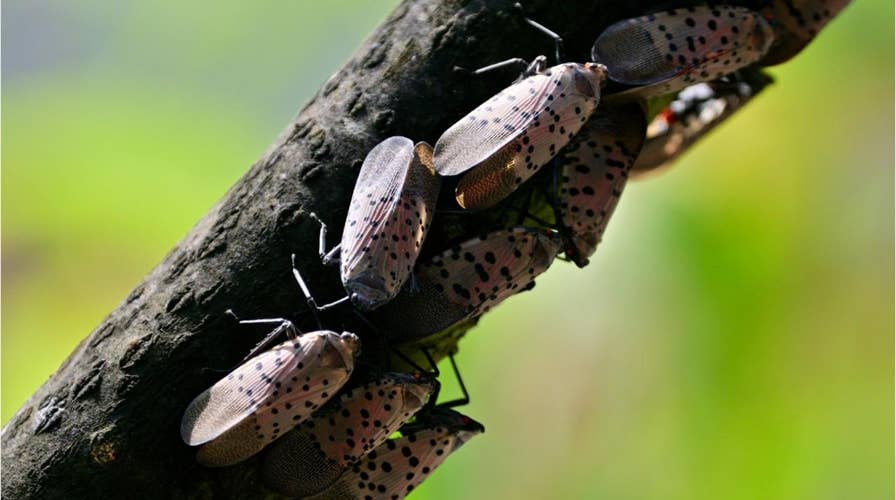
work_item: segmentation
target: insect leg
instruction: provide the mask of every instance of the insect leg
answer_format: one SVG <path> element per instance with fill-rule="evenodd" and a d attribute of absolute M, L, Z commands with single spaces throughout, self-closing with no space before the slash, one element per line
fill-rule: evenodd
<path fill-rule="evenodd" d="M 339 264 L 341 257 L 341 243 L 334 247 L 328 252 L 321 257 L 323 265 L 335 265 Z"/>
<path fill-rule="evenodd" d="M 409 276 L 409 291 L 413 293 L 417 293 L 421 290 L 415 273 L 412 271 Z"/>
<path fill-rule="evenodd" d="M 552 207 L 554 214 L 554 219 L 558 222 L 557 226 L 564 230 L 560 232 L 563 233 L 568 232 L 562 223 L 562 218 L 559 195 L 559 178 L 561 166 L 557 156 L 552 161 L 553 170 L 552 173 L 552 180 L 549 195 L 549 201 Z M 568 237 L 568 234 L 563 234 L 564 238 Z"/>
<path fill-rule="evenodd" d="M 534 222 L 539 225 L 549 228 L 554 228 L 554 224 L 547 221 L 533 214 L 529 211 L 529 207 L 532 201 L 532 197 L 534 193 L 534 189 L 529 189 L 527 193 L 526 197 L 521 206 L 508 206 L 508 210 L 511 210 L 516 213 L 515 225 L 520 226 L 525 225 L 527 220 Z"/>
<path fill-rule="evenodd" d="M 324 265 L 336 265 L 339 261 L 339 255 L 341 252 L 341 243 L 337 245 L 328 251 L 326 248 L 327 226 L 314 212 L 309 214 L 310 218 L 316 221 L 320 224 L 319 243 L 319 255 Z"/>
<path fill-rule="evenodd" d="M 383 333 L 381 329 L 376 325 L 360 311 L 356 308 L 351 308 L 351 310 L 373 333 L 377 335 L 381 342 L 383 349 L 383 353 L 385 353 L 386 371 L 391 370 L 391 358 L 388 353 L 393 350 L 392 349 L 387 336 Z"/>
<path fill-rule="evenodd" d="M 293 323 L 286 319 L 278 318 L 280 319 L 246 320 L 239 322 L 242 324 L 260 324 L 278 321 L 281 321 L 281 324 L 273 330 L 253 348 L 250 352 L 240 363 L 244 363 L 249 359 L 255 356 L 269 347 L 281 334 L 285 332 L 288 338 L 293 339 L 298 336 L 298 332 Z"/>
<path fill-rule="evenodd" d="M 430 376 L 434 378 L 438 376 L 439 374 L 437 370 L 434 372 L 429 372 L 424 369 L 420 366 L 411 358 L 404 353 L 396 347 L 391 347 L 391 351 L 395 354 L 406 363 L 413 369 L 417 371 L 421 375 Z"/>
<path fill-rule="evenodd" d="M 471 71 L 465 69 L 459 66 L 455 67 L 455 71 L 468 71 L 473 75 L 477 76 L 489 72 L 511 66 L 517 66 L 524 69 L 529 66 L 529 62 L 520 58 L 512 58 L 499 62 Z"/>
<path fill-rule="evenodd" d="M 306 302 L 311 310 L 316 322 L 322 329 L 322 325 L 317 313 L 319 309 L 307 286 L 297 268 L 295 262 L 295 254 L 292 254 L 291 258 L 292 262 L 292 271 L 295 279 L 306 299 Z"/>
<path fill-rule="evenodd" d="M 345 296 L 345 297 L 324 305 L 320 306 L 316 306 L 318 311 L 324 311 L 333 308 L 349 301 L 350 301 L 350 296 Z"/>
<path fill-rule="evenodd" d="M 529 18 L 524 15 L 523 19 L 528 24 L 554 40 L 555 46 L 555 51 L 556 63 L 559 64 L 564 61 L 563 39 L 558 34 L 541 24 Z M 524 14 L 524 9 L 521 3 L 518 2 L 513 5 L 519 12 Z"/>
<path fill-rule="evenodd" d="M 245 363 L 249 359 L 255 356 L 268 347 L 282 334 L 285 333 L 289 339 L 295 339 L 300 333 L 291 321 L 284 318 L 269 318 L 246 320 L 241 320 L 232 310 L 228 309 L 225 313 L 237 320 L 240 325 L 276 324 L 277 326 L 270 332 L 257 344 L 251 349 L 249 353 L 239 364 Z"/>
<path fill-rule="evenodd" d="M 317 312 L 324 311 L 337 306 L 350 300 L 349 295 L 328 304 L 319 307 L 310 292 L 295 263 L 295 254 L 292 254 L 292 271 L 296 281 L 305 297 L 307 303 L 311 309 L 317 323 L 322 328 Z"/>
<path fill-rule="evenodd" d="M 449 359 L 463 395 L 463 397 L 458 399 L 438 404 L 437 406 L 445 408 L 450 408 L 467 405 L 470 401 L 469 395 L 454 358 L 454 353 L 448 352 Z"/>

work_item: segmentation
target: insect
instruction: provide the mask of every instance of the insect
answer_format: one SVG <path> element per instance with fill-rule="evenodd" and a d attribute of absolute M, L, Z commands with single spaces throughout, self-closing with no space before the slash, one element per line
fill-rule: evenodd
<path fill-rule="evenodd" d="M 635 163 L 632 172 L 635 177 L 654 171 L 670 164 L 708 133 L 744 106 L 772 82 L 771 77 L 757 69 L 751 68 L 712 82 L 697 84 L 683 89 L 670 104 L 652 120 L 647 130 L 647 139 L 642 150 Z"/>
<path fill-rule="evenodd" d="M 606 72 L 602 65 L 594 63 L 564 63 L 546 69 L 545 57 L 540 57 L 523 73 L 523 78 L 500 92 L 465 116 L 444 132 L 435 145 L 433 160 L 436 171 L 443 176 L 465 175 L 459 180 L 455 193 L 457 204 L 468 209 L 487 208 L 502 200 L 553 158 L 574 136 L 597 107 Z M 559 63 L 562 41 L 559 36 L 536 22 L 526 19 L 528 23 L 555 39 Z M 506 65 L 524 63 L 521 59 L 512 59 L 477 70 L 477 74 Z"/>
<path fill-rule="evenodd" d="M 510 296 L 534 286 L 534 278 L 546 270 L 563 247 L 560 236 L 555 232 L 519 226 L 514 228 L 498 230 L 454 246 L 426 261 L 418 263 L 416 270 L 418 290 L 402 292 L 392 302 L 380 309 L 372 319 L 389 332 L 391 340 L 402 341 L 420 339 L 468 319 L 478 317 Z"/>
<path fill-rule="evenodd" d="M 772 28 L 759 13 L 742 7 L 720 6 L 698 6 L 665 11 L 618 22 L 610 26 L 598 36 L 592 48 L 592 59 L 605 65 L 610 79 L 615 82 L 638 87 L 615 94 L 611 100 L 636 97 L 640 98 L 671 93 L 693 84 L 718 78 L 758 61 L 765 55 L 774 39 Z"/>
<path fill-rule="evenodd" d="M 761 62 L 764 67 L 777 64 L 787 61 L 798 53 L 813 40 L 820 30 L 825 27 L 830 20 L 849 4 L 851 0 L 759 0 L 760 12 L 770 24 L 774 31 L 775 39 L 766 55 Z"/>
<path fill-rule="evenodd" d="M 415 144 L 405 137 L 390 137 L 373 148 L 364 159 L 353 193 L 340 244 L 326 252 L 327 226 L 321 222 L 320 243 L 321 258 L 326 263 L 340 263 L 341 280 L 348 295 L 344 298 L 316 309 L 324 310 L 349 300 L 362 311 L 370 311 L 391 300 L 399 291 L 409 277 L 431 223 L 441 181 L 433 168 L 431 147 L 423 142 Z"/>
<path fill-rule="evenodd" d="M 277 345 L 271 349 L 248 360 L 193 400 L 184 413 L 181 424 L 181 434 L 184 441 L 191 446 L 206 445 L 198 451 L 197 460 L 207 465 L 227 465 L 244 460 L 306 419 L 339 390 L 348 379 L 354 369 L 354 360 L 360 349 L 360 340 L 350 332 L 337 333 L 323 330 L 304 334 Z"/>
<path fill-rule="evenodd" d="M 326 414 L 318 414 L 277 441 L 266 455 L 263 470 L 265 482 L 268 486 L 285 495 L 302 497 L 316 494 L 331 486 L 344 471 L 382 443 L 427 403 L 430 397 L 437 389 L 437 382 L 433 379 L 397 373 L 387 373 L 380 378 L 346 392 Z"/>
<path fill-rule="evenodd" d="M 578 267 L 584 267 L 595 250 L 609 221 L 628 178 L 629 172 L 644 143 L 646 124 L 644 113 L 638 104 L 631 103 L 620 106 L 604 106 L 596 112 L 567 148 L 556 158 L 559 165 L 558 200 L 558 217 L 562 233 L 566 236 L 565 253 Z"/>
<path fill-rule="evenodd" d="M 400 438 L 387 440 L 344 473 L 333 486 L 314 499 L 337 498 L 401 499 L 406 496 L 429 476 L 448 456 L 474 437 L 484 431 L 483 425 L 453 410 L 438 406 L 429 411 L 423 412 L 411 423 L 402 428 Z"/>

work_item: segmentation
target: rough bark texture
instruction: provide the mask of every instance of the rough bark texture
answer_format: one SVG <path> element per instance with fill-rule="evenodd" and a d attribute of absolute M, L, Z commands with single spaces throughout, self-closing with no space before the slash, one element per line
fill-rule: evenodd
<path fill-rule="evenodd" d="M 321 266 L 316 253 L 318 226 L 306 216 L 312 210 L 334 225 L 332 234 L 338 235 L 358 169 L 368 149 L 391 134 L 433 143 L 450 124 L 507 84 L 515 76 L 512 70 L 476 79 L 453 71 L 453 66 L 477 67 L 503 59 L 553 53 L 552 43 L 523 23 L 509 1 L 406 0 L 324 86 L 251 169 L 75 351 L 3 429 L 2 491 L 5 498 L 156 497 L 249 497 L 269 495 L 258 481 L 256 460 L 229 469 L 207 469 L 196 464 L 193 451 L 179 440 L 179 420 L 188 402 L 222 375 L 211 369 L 235 365 L 264 332 L 240 328 L 222 312 L 232 307 L 245 317 L 288 316 L 304 308 L 289 271 L 289 254 L 295 252 L 310 284 L 323 301 L 343 295 L 336 271 Z M 585 61 L 593 39 L 608 23 L 662 5 L 656 1 L 621 2 L 528 0 L 528 14 L 565 36 L 568 59 Z M 445 240 L 480 231 L 485 215 L 437 219 L 427 248 L 440 249 Z M 344 315 L 327 327 L 364 330 L 352 315 Z"/>

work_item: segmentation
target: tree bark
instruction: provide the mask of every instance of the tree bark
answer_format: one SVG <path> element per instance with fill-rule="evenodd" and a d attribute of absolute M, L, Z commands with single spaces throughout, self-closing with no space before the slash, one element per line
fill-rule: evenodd
<path fill-rule="evenodd" d="M 510 1 L 405 0 L 338 72 L 332 76 L 249 171 L 73 353 L 2 430 L 2 493 L 7 498 L 119 497 L 124 493 L 139 497 L 260 497 L 269 495 L 258 479 L 256 459 L 228 469 L 205 469 L 196 463 L 193 450 L 180 441 L 179 420 L 189 401 L 223 375 L 211 369 L 235 366 L 264 332 L 240 328 L 223 313 L 231 307 L 247 318 L 288 316 L 304 308 L 288 267 L 293 252 L 313 291 L 325 301 L 344 295 L 335 270 L 321 266 L 317 254 L 317 224 L 306 216 L 315 211 L 330 223 L 337 240 L 359 166 L 368 150 L 390 134 L 433 142 L 453 122 L 515 78 L 513 70 L 475 78 L 453 70 L 456 65 L 473 68 L 509 58 L 553 54 L 553 43 L 524 24 Z M 596 35 L 612 21 L 639 14 L 657 1 L 620 2 L 528 0 L 527 14 L 564 35 L 569 60 L 584 61 Z M 481 231 L 490 214 L 436 218 L 426 249 L 438 251 L 446 241 Z M 364 329 L 350 313 L 326 326 L 331 329 Z"/>

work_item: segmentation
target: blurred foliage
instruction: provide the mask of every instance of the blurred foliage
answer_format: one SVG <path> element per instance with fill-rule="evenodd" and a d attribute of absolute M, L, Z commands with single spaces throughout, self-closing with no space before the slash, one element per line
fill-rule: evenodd
<path fill-rule="evenodd" d="M 474 401 L 464 411 L 487 425 L 487 433 L 464 447 L 420 489 L 417 498 L 795 499 L 893 498 L 894 137 L 893 2 L 866 0 L 851 5 L 800 57 L 772 71 L 779 82 L 666 173 L 629 186 L 601 247 L 585 271 L 559 262 L 535 287 L 488 315 L 463 343 L 459 360 Z M 5 1 L 2 22 L 2 266 L 2 419 L 4 423 L 74 347 L 171 248 L 262 152 L 300 106 L 346 58 L 396 2 L 336 0 L 256 4 L 227 0 L 213 7 L 185 2 Z"/>

